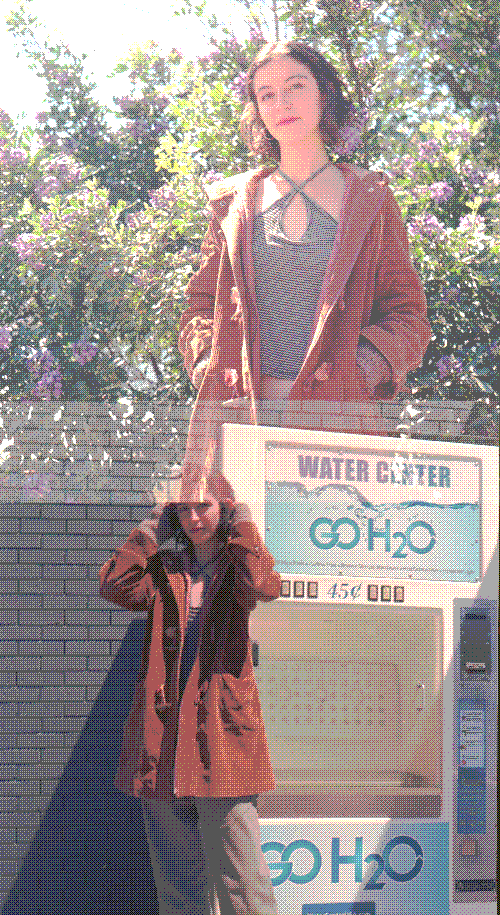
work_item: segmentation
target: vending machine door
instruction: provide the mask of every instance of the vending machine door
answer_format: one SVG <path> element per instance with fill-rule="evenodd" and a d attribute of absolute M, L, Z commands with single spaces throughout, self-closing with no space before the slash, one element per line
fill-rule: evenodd
<path fill-rule="evenodd" d="M 271 611 L 262 604 L 252 616 L 251 634 L 259 649 L 253 654 L 258 663 L 254 667 L 277 785 L 276 792 L 260 797 L 260 810 L 267 816 L 350 816 L 439 817 L 442 799 L 442 616 L 439 611 L 405 608 L 377 610 L 369 606 L 345 606 L 292 601 L 274 601 Z"/>

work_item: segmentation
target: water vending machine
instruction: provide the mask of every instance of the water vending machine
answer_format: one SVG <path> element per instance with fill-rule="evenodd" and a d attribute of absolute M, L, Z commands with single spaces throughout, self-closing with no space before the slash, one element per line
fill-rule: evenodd
<path fill-rule="evenodd" d="M 250 620 L 254 665 L 276 780 L 276 791 L 259 796 L 262 846 L 270 867 L 280 915 L 347 915 L 492 915 L 496 910 L 496 825 L 498 569 L 498 452 L 495 447 L 320 431 L 227 423 L 223 426 L 221 468 L 240 498 L 248 503 L 283 581 L 278 600 L 258 604 Z"/>

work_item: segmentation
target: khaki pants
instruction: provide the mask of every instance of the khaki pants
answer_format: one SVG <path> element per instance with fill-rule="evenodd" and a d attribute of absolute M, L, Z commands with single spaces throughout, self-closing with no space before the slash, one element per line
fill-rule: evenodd
<path fill-rule="evenodd" d="M 276 915 L 276 907 L 269 868 L 262 852 L 256 802 L 257 796 L 238 798 L 204 798 L 182 799 L 173 798 L 170 802 L 140 799 L 161 915 Z"/>

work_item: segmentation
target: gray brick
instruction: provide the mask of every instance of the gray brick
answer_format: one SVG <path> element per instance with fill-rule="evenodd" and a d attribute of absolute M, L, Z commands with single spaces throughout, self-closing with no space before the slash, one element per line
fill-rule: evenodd
<path fill-rule="evenodd" d="M 27 593 L 25 594 L 33 593 L 49 595 L 56 594 L 60 594 L 64 593 L 64 580 L 52 579 L 38 579 L 36 582 L 32 579 L 24 579 L 19 579 L 19 584 L 20 594 Z"/>
<path fill-rule="evenodd" d="M 51 562 L 54 563 L 65 563 L 65 549 L 55 550 L 46 550 L 34 549 L 32 550 L 19 550 L 19 560 L 20 564 L 41 563 Z"/>
<path fill-rule="evenodd" d="M 73 671 L 65 673 L 65 681 L 68 686 L 81 684 L 82 685 L 98 685 L 100 689 L 107 676 L 107 672 L 105 669 L 101 671 Z M 87 694 L 87 699 L 91 698 Z"/>
<path fill-rule="evenodd" d="M 39 749 L 48 748 L 57 748 L 66 747 L 70 749 L 74 747 L 78 735 L 72 735 L 45 733 L 38 733 L 36 734 L 25 734 L 17 737 L 17 745 L 24 747 L 35 747 Z"/>
<path fill-rule="evenodd" d="M 18 841 L 15 847 L 15 851 L 20 864 L 25 857 L 28 853 L 30 849 L 30 843 L 26 843 L 24 842 Z"/>
<path fill-rule="evenodd" d="M 27 625 L 35 622 L 40 625 L 62 625 L 64 622 L 64 611 L 48 609 L 34 611 L 36 612 L 18 611 L 19 625 Z"/>
<path fill-rule="evenodd" d="M 59 594 L 57 595 L 49 595 L 44 598 L 44 608 L 47 610 L 62 611 L 72 610 L 81 611 L 82 609 L 86 609 L 86 598 L 73 595 L 65 595 Z"/>
<path fill-rule="evenodd" d="M 19 864 L 15 862 L 11 863 L 5 862 L 2 864 L 1 871 L 2 877 L 4 880 L 8 878 L 15 879 L 19 871 Z"/>
<path fill-rule="evenodd" d="M 11 518 L 0 517 L 0 534 L 6 534 L 17 535 L 20 531 L 20 520 L 15 518 L 9 517 Z"/>
<path fill-rule="evenodd" d="M 12 595 L 6 596 L 0 595 L 0 610 L 6 609 L 10 610 L 15 609 L 32 609 L 30 610 L 40 609 L 42 605 L 42 600 L 40 596 L 31 594 L 29 595 L 24 594 L 22 595 Z"/>
<path fill-rule="evenodd" d="M 88 659 L 88 670 L 102 670 L 109 671 L 113 660 L 110 656 L 106 657 L 100 656 L 94 656 Z"/>
<path fill-rule="evenodd" d="M 86 505 L 80 505 L 45 503 L 40 504 L 41 518 L 85 519 L 86 515 Z"/>
<path fill-rule="evenodd" d="M 89 519 L 83 522 L 81 521 L 68 521 L 68 534 L 76 534 L 87 533 L 93 535 L 102 535 L 111 536 L 113 532 L 112 529 L 112 521 L 103 519 Z"/>
<path fill-rule="evenodd" d="M 102 687 L 87 687 L 87 701 L 94 703 L 100 695 Z"/>
<path fill-rule="evenodd" d="M 87 507 L 87 515 L 88 519 L 119 520 L 127 520 L 130 516 L 130 507 L 125 505 L 96 505 L 94 504 Z"/>
<path fill-rule="evenodd" d="M 38 795 L 39 782 L 35 780 L 23 780 L 16 778 L 0 780 L 0 792 L 2 796 L 11 798 L 11 810 L 22 809 L 15 802 L 17 798 L 32 795 Z M 30 809 L 37 809 L 34 804 Z"/>
<path fill-rule="evenodd" d="M 37 641 L 19 642 L 19 653 L 22 655 L 28 655 L 32 654 L 49 656 L 54 655 L 60 655 L 64 654 L 64 641 L 50 641 Z"/>
<path fill-rule="evenodd" d="M 0 579 L 0 592 L 5 596 L 12 594 L 15 595 L 19 593 L 18 586 L 18 579 Z"/>
<path fill-rule="evenodd" d="M 0 687 L 4 687 L 17 686 L 16 677 L 16 670 L 15 669 L 5 672 L 0 672 Z"/>
<path fill-rule="evenodd" d="M 86 640 L 88 636 L 87 630 L 83 627 L 69 626 L 43 627 L 42 628 L 42 639 L 79 639 Z"/>
<path fill-rule="evenodd" d="M 65 646 L 66 650 L 66 655 L 77 654 L 82 654 L 84 650 L 85 656 L 90 656 L 93 654 L 110 655 L 110 646 L 109 641 L 104 641 L 88 640 L 84 642 L 80 641 L 68 641 Z"/>
<path fill-rule="evenodd" d="M 99 591 L 99 580 L 79 580 L 75 581 L 69 580 L 65 580 L 64 585 L 66 595 L 67 594 L 98 595 Z"/>
<path fill-rule="evenodd" d="M 13 500 L 11 501 L 0 501 L 0 516 L 7 517 L 21 518 L 32 517 L 39 517 L 41 505 L 31 502 L 20 502 Z"/>
<path fill-rule="evenodd" d="M 16 547 L 23 549 L 34 548 L 40 548 L 42 539 L 41 535 L 25 535 L 27 534 L 16 535 L 0 534 L 0 548 L 13 548 L 13 544 L 15 540 Z"/>
<path fill-rule="evenodd" d="M 18 552 L 17 549 L 2 549 L 0 552 L 0 562 L 4 563 L 17 562 L 17 556 Z"/>
<path fill-rule="evenodd" d="M 3 656 L 8 655 L 18 656 L 18 643 L 15 641 L 7 641 L 2 643 L 1 647 L 1 651 Z"/>
<path fill-rule="evenodd" d="M 12 656 L 6 657 L 0 656 L 0 669 L 5 670 L 9 670 L 21 672 L 21 671 L 40 670 L 40 657 L 23 658 L 18 656 Z M 2 653 L 3 651 L 3 644 L 2 646 Z"/>
<path fill-rule="evenodd" d="M 15 765 L 0 765 L 0 779 L 14 779 L 19 776 L 18 771 L 18 767 Z"/>
<path fill-rule="evenodd" d="M 85 700 L 85 687 L 44 687 L 40 688 L 40 701 L 46 701 L 50 700 L 59 701 L 68 701 Z"/>
<path fill-rule="evenodd" d="M 37 578 L 41 576 L 41 565 L 27 565 L 23 563 L 11 562 L 11 563 L 0 564 L 0 578 L 5 579 L 16 579 L 25 576 L 29 576 L 36 580 Z"/>
<path fill-rule="evenodd" d="M 92 709 L 92 702 L 82 701 L 84 702 L 65 702 L 63 711 L 64 715 L 69 717 L 88 716 Z"/>
<path fill-rule="evenodd" d="M 43 575 L 44 579 L 56 579 L 60 581 L 67 578 L 74 579 L 85 579 L 87 576 L 87 565 L 83 563 L 79 565 L 75 564 L 71 565 L 64 564 L 58 565 L 50 565 L 48 564 L 43 566 Z"/>
<path fill-rule="evenodd" d="M 0 829 L 0 843 L 4 845 L 4 844 L 9 843 L 15 843 L 17 840 L 16 831 L 14 828 L 10 829 L 6 828 Z"/>
<path fill-rule="evenodd" d="M 36 519 L 21 519 L 21 533 L 30 534 L 65 534 L 67 522 L 63 519 L 51 518 L 40 518 Z"/>
<path fill-rule="evenodd" d="M 109 623 L 109 614 L 104 615 L 102 611 L 89 611 L 81 610 L 79 611 L 67 611 L 65 614 L 65 621 L 67 625 L 74 625 L 91 626 L 102 625 L 105 623 Z"/>
<path fill-rule="evenodd" d="M 128 627 L 115 625 L 115 626 L 102 627 L 100 626 L 93 627 L 91 632 L 92 636 L 98 639 L 123 639 L 127 633 Z"/>
<path fill-rule="evenodd" d="M 61 657 L 49 658 L 39 658 L 41 670 L 47 670 L 62 671 L 70 669 L 71 670 L 86 670 L 86 658 L 83 656 L 59 656 Z"/>
<path fill-rule="evenodd" d="M 0 625 L 0 640 L 9 639 L 40 639 L 42 634 L 41 627 L 29 626 L 9 626 Z"/>
<path fill-rule="evenodd" d="M 15 828 L 26 829 L 30 827 L 38 828 L 40 824 L 40 815 L 36 812 L 29 812 L 17 811 L 11 814 L 7 813 L 0 814 L 0 828 L 4 826 L 8 828 Z"/>
<path fill-rule="evenodd" d="M 22 719 L 22 728 L 24 728 L 24 721 L 38 715 L 43 717 L 48 715 L 61 716 L 64 714 L 63 702 L 42 703 L 38 700 L 29 702 L 27 701 L 18 703 L 18 714 L 20 719 Z"/>
<path fill-rule="evenodd" d="M 19 718 L 17 712 L 17 705 L 9 703 L 2 707 L 0 707 L 1 727 L 4 735 L 12 734 L 14 737 L 19 734 L 36 733 L 42 730 L 42 718 L 29 717 Z M 9 715 L 4 712 L 4 707 L 7 713 L 13 712 Z"/>
<path fill-rule="evenodd" d="M 86 538 L 84 535 L 78 536 L 76 535 L 66 536 L 63 541 L 63 537 L 52 535 L 42 535 L 40 538 L 40 543 L 29 545 L 39 547 L 43 549 L 61 549 L 62 547 L 75 550 L 85 549 L 87 545 L 86 542 Z"/>
<path fill-rule="evenodd" d="M 37 701 L 39 692 L 38 688 L 26 687 L 19 688 L 19 687 L 0 688 L 0 702 L 33 702 Z"/>
<path fill-rule="evenodd" d="M 59 685 L 64 686 L 64 675 L 62 672 L 48 671 L 43 672 L 38 670 L 35 674 L 22 672 L 24 673 L 17 672 L 17 686 L 37 686 L 41 687 L 46 686 L 50 686 L 55 687 Z"/>
<path fill-rule="evenodd" d="M 46 729 L 51 732 L 62 732 L 65 734 L 69 735 L 73 733 L 78 737 L 87 722 L 88 714 L 83 717 L 60 717 L 50 718 L 48 717 L 44 719 L 44 725 Z M 42 783 L 42 790 L 45 790 Z"/>
<path fill-rule="evenodd" d="M 14 610 L 8 611 L 6 610 L 2 612 L 1 619 L 1 623 L 5 625 L 17 625 L 19 621 L 18 615 L 18 611 Z M 1 656 L 0 661 L 1 663 Z"/>
<path fill-rule="evenodd" d="M 9 750 L 4 750 L 2 754 L 2 764 L 22 764 L 39 763 L 41 760 L 40 751 L 35 749 L 26 749 L 12 748 Z"/>
<path fill-rule="evenodd" d="M 113 551 L 110 549 L 103 549 L 99 550 L 86 550 L 78 551 L 68 550 L 66 564 L 69 565 L 73 563 L 80 564 L 92 564 L 96 565 L 100 568 L 110 557 Z"/>

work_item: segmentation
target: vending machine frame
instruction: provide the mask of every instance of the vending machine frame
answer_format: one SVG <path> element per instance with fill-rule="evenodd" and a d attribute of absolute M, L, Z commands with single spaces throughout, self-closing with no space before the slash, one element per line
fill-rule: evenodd
<path fill-rule="evenodd" d="M 390 437 L 227 423 L 222 427 L 221 468 L 241 500 L 246 502 L 282 577 L 281 595 L 274 603 L 257 605 L 250 622 L 255 670 L 277 781 L 277 791 L 258 797 L 263 848 L 271 870 L 280 915 L 351 913 L 374 915 L 490 915 L 496 912 L 496 807 L 498 652 L 498 449 L 492 446 L 425 440 L 404 441 Z M 282 763 L 285 755 L 291 760 L 301 727 L 312 733 L 297 695 L 298 729 L 270 726 L 269 677 L 263 680 L 259 670 L 267 650 L 269 671 L 273 644 L 277 659 L 292 656 L 298 614 L 308 632 L 315 617 L 325 627 L 335 658 L 319 646 L 315 666 L 325 662 L 325 681 L 343 677 L 342 656 L 356 665 L 354 641 L 358 640 L 365 679 L 359 680 L 369 707 L 375 677 L 393 678 L 387 655 L 369 653 L 370 610 L 374 620 L 401 613 L 434 614 L 441 669 L 429 726 L 433 727 L 438 756 L 432 763 L 432 772 L 441 771 L 438 787 L 427 791 L 425 774 L 391 789 L 391 765 L 386 790 L 355 789 L 361 774 L 354 771 L 350 788 L 338 747 L 342 726 L 333 716 L 330 749 L 323 759 L 317 740 L 306 772 L 304 752 L 294 785 L 293 768 Z M 290 671 L 272 679 L 280 699 L 295 680 Z M 294 671 L 311 671 L 312 654 L 289 662 Z M 347 673 L 336 699 L 348 696 L 350 681 Z M 351 643 L 342 655 L 343 631 L 351 633 Z M 390 687 L 380 696 L 390 706 Z M 427 698 L 417 694 L 417 713 Z M 319 690 L 318 673 L 307 675 Z M 425 757 L 415 771 L 425 773 Z M 346 731 L 352 736 L 354 725 L 350 718 Z M 378 755 L 384 727 L 377 734 Z M 368 772 L 366 746 L 362 770 Z M 418 799 L 434 797 L 426 806 Z M 425 742 L 416 749 L 425 756 Z"/>

